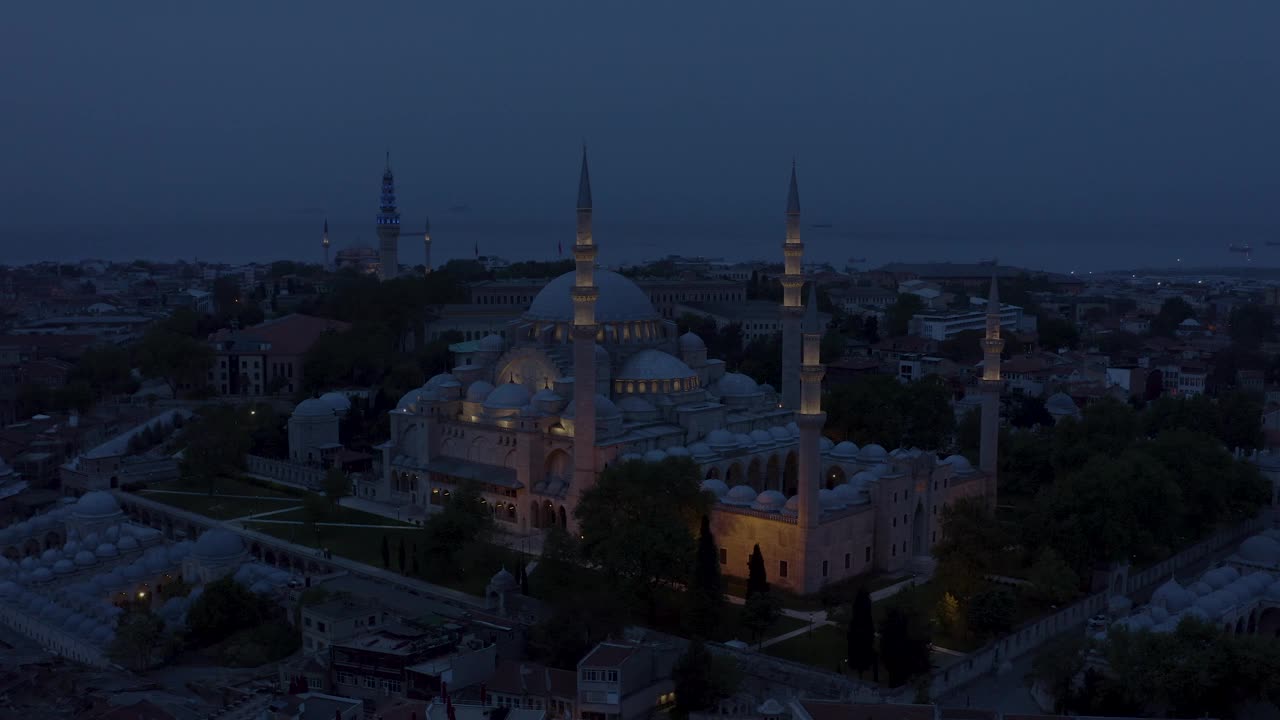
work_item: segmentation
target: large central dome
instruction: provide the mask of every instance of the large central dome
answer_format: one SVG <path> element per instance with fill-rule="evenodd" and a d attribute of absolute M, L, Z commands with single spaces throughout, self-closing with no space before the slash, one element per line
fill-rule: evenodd
<path fill-rule="evenodd" d="M 624 322 L 661 319 L 645 292 L 629 279 L 612 271 L 596 269 L 594 273 L 594 282 L 600 293 L 594 310 L 596 322 Z M 571 292 L 575 281 L 575 272 L 569 272 L 554 279 L 538 293 L 524 317 L 534 320 L 572 323 L 574 314 Z"/>

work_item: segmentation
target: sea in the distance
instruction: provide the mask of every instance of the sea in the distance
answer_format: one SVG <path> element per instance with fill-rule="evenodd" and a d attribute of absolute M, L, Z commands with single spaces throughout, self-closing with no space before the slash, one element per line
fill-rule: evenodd
<path fill-rule="evenodd" d="M 1280 228 L 1164 223 L 910 222 L 814 223 L 802 226 L 807 261 L 826 261 L 841 269 L 853 259 L 857 268 L 873 268 L 888 262 L 971 262 L 996 258 L 1003 264 L 1081 274 L 1125 268 L 1226 267 L 1280 267 L 1280 246 L 1267 246 L 1266 239 L 1280 239 Z M 177 224 L 0 226 L 0 264 L 16 265 L 47 260 L 69 261 L 89 258 L 124 261 L 140 258 L 161 261 L 181 259 L 234 263 L 280 260 L 321 261 L 320 220 L 307 219 Z M 647 222 L 595 219 L 594 232 L 602 263 L 608 266 L 640 262 L 673 254 L 740 260 L 781 260 L 783 222 L 780 216 L 773 221 L 749 222 L 735 221 Z M 513 261 L 571 258 L 574 229 L 572 213 L 562 221 L 497 221 L 460 213 L 432 219 L 432 262 L 437 265 L 450 259 L 492 254 Z M 377 246 L 373 222 L 330 221 L 331 252 L 358 244 Z M 422 222 L 404 219 L 399 257 L 406 266 L 423 263 Z M 1229 245 L 1251 245 L 1251 256 L 1229 251 Z"/>

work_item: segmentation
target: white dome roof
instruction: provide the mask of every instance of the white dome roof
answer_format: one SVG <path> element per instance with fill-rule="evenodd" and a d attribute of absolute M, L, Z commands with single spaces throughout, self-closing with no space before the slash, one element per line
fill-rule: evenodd
<path fill-rule="evenodd" d="M 118 504 L 113 496 L 107 491 L 93 491 L 87 493 L 78 500 L 73 507 L 73 513 L 80 517 L 101 517 L 113 515 L 120 513 Z"/>
<path fill-rule="evenodd" d="M 598 299 L 595 305 L 595 318 L 597 322 L 616 322 L 660 319 L 647 294 L 628 278 L 611 271 L 598 268 L 594 271 L 593 281 L 598 291 Z M 571 271 L 551 280 L 535 297 L 524 317 L 528 319 L 571 323 L 574 315 L 571 291 L 575 283 L 575 272 Z"/>
<path fill-rule="evenodd" d="M 705 479 L 701 484 L 701 490 L 711 492 L 717 499 L 728 493 L 728 487 L 723 481 L 717 478 Z"/>
<path fill-rule="evenodd" d="M 465 400 L 472 402 L 483 402 L 494 389 L 492 384 L 483 380 L 476 380 L 466 389 Z"/>
<path fill-rule="evenodd" d="M 514 383 L 505 383 L 488 393 L 484 400 L 483 406 L 488 409 L 517 409 L 528 405 L 532 399 L 529 389 L 523 385 Z"/>
<path fill-rule="evenodd" d="M 1249 562 L 1263 565 L 1272 566 L 1280 565 L 1280 543 L 1263 535 L 1256 535 L 1247 539 L 1240 545 L 1238 553 L 1241 558 Z"/>
<path fill-rule="evenodd" d="M 786 498 L 781 492 L 774 490 L 767 490 L 762 492 L 757 496 L 752 505 L 752 509 L 765 512 L 779 512 L 786 505 Z"/>
<path fill-rule="evenodd" d="M 222 560 L 240 555 L 244 552 L 244 545 L 242 539 L 234 533 L 219 528 L 215 528 L 206 531 L 197 539 L 191 551 L 194 556 L 201 559 L 214 560 Z"/>
<path fill-rule="evenodd" d="M 747 485 L 737 485 L 730 489 L 726 495 L 722 497 L 722 502 L 732 505 L 748 506 L 754 502 L 757 496 L 756 490 Z"/>
<path fill-rule="evenodd" d="M 839 443 L 832 449 L 831 453 L 832 457 L 853 459 L 857 457 L 859 450 L 858 446 L 850 441 L 845 440 Z"/>
<path fill-rule="evenodd" d="M 879 444 L 872 443 L 862 447 L 858 454 L 858 459 L 863 462 L 870 463 L 883 461 L 888 455 L 885 449 Z"/>
<path fill-rule="evenodd" d="M 690 331 L 681 335 L 678 340 L 678 345 L 681 352 L 701 351 L 706 349 L 705 343 L 699 335 Z"/>
<path fill-rule="evenodd" d="M 726 373 L 715 383 L 715 391 L 723 397 L 741 397 L 754 395 L 759 392 L 758 384 L 750 377 L 740 373 Z"/>
<path fill-rule="evenodd" d="M 344 415 L 351 409 L 351 400 L 344 394 L 336 391 L 323 394 L 317 399 L 331 408 L 340 415 Z"/>
<path fill-rule="evenodd" d="M 320 417 L 331 416 L 335 414 L 334 408 L 329 404 L 317 398 L 309 398 L 298 404 L 294 409 L 292 415 L 294 417 Z"/>
<path fill-rule="evenodd" d="M 501 352 L 505 350 L 506 346 L 506 340 L 497 334 L 490 333 L 479 340 L 477 344 L 478 350 L 482 352 Z"/>
<path fill-rule="evenodd" d="M 685 379 L 696 376 L 696 372 L 682 361 L 674 356 L 656 349 L 644 349 L 628 358 L 615 377 L 619 380 L 662 380 Z"/>

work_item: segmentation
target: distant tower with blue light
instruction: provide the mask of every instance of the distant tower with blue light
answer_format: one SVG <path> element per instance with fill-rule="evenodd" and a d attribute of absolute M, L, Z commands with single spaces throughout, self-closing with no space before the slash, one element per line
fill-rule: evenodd
<path fill-rule="evenodd" d="M 380 262 L 379 273 L 382 280 L 396 277 L 399 269 L 398 256 L 398 242 L 400 231 L 400 216 L 396 204 L 394 176 L 390 167 L 388 151 L 382 181 L 379 212 L 377 216 L 376 227 L 379 240 L 379 258 Z"/>
<path fill-rule="evenodd" d="M 330 247 L 329 231 L 327 219 L 325 219 L 323 229 L 322 242 L 324 258 L 323 265 L 323 270 L 328 270 L 330 267 L 330 255 L 329 251 Z"/>

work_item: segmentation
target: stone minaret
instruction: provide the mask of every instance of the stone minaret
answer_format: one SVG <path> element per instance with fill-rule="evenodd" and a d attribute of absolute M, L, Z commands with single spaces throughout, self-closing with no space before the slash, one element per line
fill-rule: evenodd
<path fill-rule="evenodd" d="M 431 249 L 431 238 L 429 217 L 427 218 L 424 233 L 424 258 L 425 274 L 429 274 L 432 272 Z"/>
<path fill-rule="evenodd" d="M 398 240 L 400 232 L 400 216 L 396 204 L 394 178 L 389 162 L 389 151 L 382 180 L 379 212 L 376 219 L 376 228 L 379 241 L 380 278 L 385 280 L 396 277 L 399 268 L 398 257 Z"/>
<path fill-rule="evenodd" d="M 330 266 L 330 258 L 329 254 L 330 242 L 328 234 L 328 224 L 327 219 L 325 219 L 323 229 L 322 243 L 324 255 L 324 262 L 323 269 L 328 270 Z"/>
<path fill-rule="evenodd" d="M 800 207 L 795 164 L 793 160 L 786 210 L 786 235 L 784 245 L 784 273 L 781 280 L 783 288 L 782 327 L 782 404 L 785 409 L 796 410 L 800 407 L 800 370 L 801 354 L 800 321 L 803 310 L 801 303 L 803 244 L 800 237 Z"/>
<path fill-rule="evenodd" d="M 798 501 L 798 523 L 805 532 L 817 527 L 821 511 L 819 503 L 819 488 L 821 480 L 820 436 L 826 416 L 821 407 L 821 386 L 825 371 L 820 358 L 820 348 L 823 331 L 818 318 L 816 288 L 816 283 L 811 285 L 807 308 L 804 312 L 803 343 L 803 355 L 798 376 L 800 384 L 800 404 L 795 418 L 800 432 L 797 463 Z"/>
<path fill-rule="evenodd" d="M 996 271 L 994 268 L 988 301 L 986 320 L 986 332 L 981 344 L 984 353 L 983 374 L 981 381 L 982 402 L 981 415 L 980 466 L 987 478 L 987 495 L 990 505 L 994 508 L 997 497 L 997 471 L 1000 391 L 1002 386 L 1001 375 L 1001 354 L 1005 344 L 1000 335 L 1000 306 Z"/>
<path fill-rule="evenodd" d="M 598 291 L 594 283 L 594 271 L 597 255 L 592 234 L 592 199 L 585 145 L 583 150 L 577 201 L 577 227 L 574 251 L 576 274 L 572 295 L 574 311 L 573 344 L 574 374 L 574 473 L 572 495 L 579 495 L 595 483 L 595 396 L 596 392 L 595 343 L 596 334 L 595 311 Z"/>

